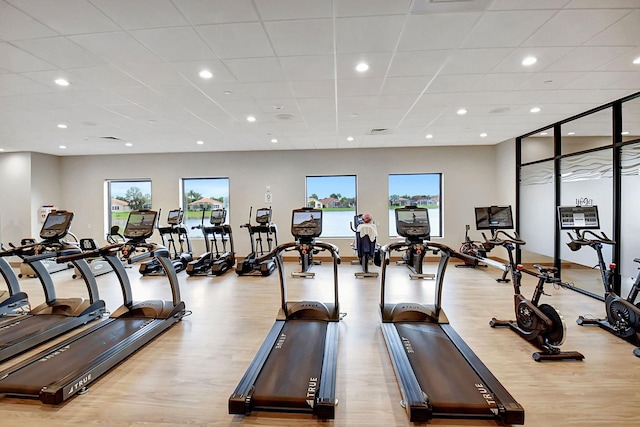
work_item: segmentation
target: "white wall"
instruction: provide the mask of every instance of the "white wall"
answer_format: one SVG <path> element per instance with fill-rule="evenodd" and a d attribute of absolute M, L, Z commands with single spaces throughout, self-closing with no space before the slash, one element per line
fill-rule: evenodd
<path fill-rule="evenodd" d="M 238 226 L 246 222 L 250 205 L 255 208 L 264 205 L 265 187 L 270 186 L 273 199 L 273 222 L 279 226 L 281 243 L 291 239 L 290 230 L 291 210 L 305 205 L 305 176 L 310 175 L 357 175 L 358 189 L 358 210 L 370 212 L 377 219 L 381 244 L 388 242 L 389 228 L 384 218 L 388 218 L 388 174 L 407 173 L 443 173 L 444 243 L 457 248 L 464 237 L 464 224 L 474 224 L 473 206 L 496 204 L 496 150 L 494 146 L 459 146 L 455 147 L 434 147 L 381 149 L 199 153 L 61 157 L 60 162 L 61 191 L 62 199 L 60 206 L 75 212 L 73 230 L 79 236 L 89 236 L 104 241 L 104 212 L 106 200 L 103 189 L 105 179 L 152 179 L 152 208 L 170 209 L 179 205 L 179 185 L 181 178 L 215 177 L 230 177 L 230 223 L 233 229 L 237 255 L 242 256 L 249 252 L 249 235 Z M 327 240 L 339 245 L 342 255 L 353 255 L 349 245 L 351 238 Z M 504 200 L 513 200 L 507 194 L 514 185 L 507 174 L 500 179 Z M 194 252 L 203 251 L 202 242 L 194 242 Z M 508 152 L 507 143 L 503 149 Z"/>
<path fill-rule="evenodd" d="M 0 199 L 0 241 L 6 244 L 10 242 L 20 244 L 20 238 L 31 237 L 31 221 L 32 217 L 31 206 L 31 153 L 2 153 L 0 157 Z"/>
<path fill-rule="evenodd" d="M 56 156 L 48 155 L 37 153 L 31 153 L 31 186 L 30 190 L 31 214 L 31 235 L 37 238 L 43 223 L 40 220 L 38 215 L 33 215 L 42 206 L 54 206 L 64 208 L 60 205 L 61 199 L 60 174 L 60 158 Z"/>

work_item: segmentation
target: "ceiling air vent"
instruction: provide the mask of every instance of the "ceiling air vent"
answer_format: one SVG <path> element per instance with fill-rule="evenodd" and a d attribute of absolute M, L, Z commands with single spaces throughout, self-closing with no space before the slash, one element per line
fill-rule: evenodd
<path fill-rule="evenodd" d="M 370 132 L 371 135 L 381 135 L 390 133 L 388 128 L 372 128 Z"/>

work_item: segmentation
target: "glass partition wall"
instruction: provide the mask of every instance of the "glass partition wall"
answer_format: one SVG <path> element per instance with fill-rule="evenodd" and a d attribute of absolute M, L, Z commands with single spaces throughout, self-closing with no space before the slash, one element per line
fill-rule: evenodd
<path fill-rule="evenodd" d="M 558 229 L 557 206 L 597 205 L 600 219 L 600 230 L 615 241 L 616 245 L 604 245 L 603 254 L 606 265 L 612 262 L 617 265 L 614 289 L 625 297 L 639 271 L 640 263 L 634 262 L 634 258 L 640 258 L 640 240 L 636 239 L 639 234 L 640 190 L 640 91 L 630 96 L 516 138 L 516 174 L 517 178 L 516 213 L 517 231 L 526 243 L 516 254 L 518 262 L 552 264 L 559 268 L 562 279 L 572 283 L 575 290 L 600 299 L 605 295 L 601 279 L 596 251 L 587 246 L 573 253 L 566 244 L 570 240 L 566 233 Z"/>

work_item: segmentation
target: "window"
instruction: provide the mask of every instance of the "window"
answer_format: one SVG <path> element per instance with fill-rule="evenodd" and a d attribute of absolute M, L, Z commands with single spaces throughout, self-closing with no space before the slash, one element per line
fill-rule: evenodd
<path fill-rule="evenodd" d="M 307 206 L 322 209 L 323 214 L 322 237 L 349 237 L 353 235 L 350 225 L 356 212 L 356 176 L 308 176 L 306 179 Z"/>
<path fill-rule="evenodd" d="M 107 230 L 110 230 L 112 226 L 116 225 L 120 227 L 120 232 L 124 231 L 128 216 L 130 211 L 141 209 L 151 209 L 151 180 L 146 180 L 126 181 L 110 180 L 107 182 L 109 206 L 108 225 Z"/>
<path fill-rule="evenodd" d="M 395 224 L 395 209 L 403 206 L 414 205 L 427 208 L 429 213 L 429 219 L 431 231 L 431 237 L 442 237 L 441 225 L 442 221 L 441 196 L 441 174 L 394 174 L 389 176 L 389 229 L 391 237 L 397 236 Z"/>
<path fill-rule="evenodd" d="M 182 180 L 182 205 L 185 212 L 185 217 L 184 221 L 190 237 L 202 237 L 202 231 L 198 229 L 191 229 L 191 227 L 200 224 L 203 220 L 203 215 L 205 224 L 209 224 L 209 217 L 211 209 L 218 209 L 223 208 L 227 210 L 227 214 L 225 222 L 229 223 L 229 178 L 186 178 Z"/>

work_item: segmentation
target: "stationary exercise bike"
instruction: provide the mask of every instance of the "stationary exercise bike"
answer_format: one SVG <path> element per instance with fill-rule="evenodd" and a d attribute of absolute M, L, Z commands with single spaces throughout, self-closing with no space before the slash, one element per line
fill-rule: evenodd
<path fill-rule="evenodd" d="M 549 360 L 581 360 L 585 358 L 581 353 L 574 351 L 560 351 L 559 346 L 565 341 L 566 328 L 563 319 L 555 308 L 547 304 L 539 304 L 539 300 L 544 293 L 544 284 L 548 283 L 564 287 L 563 281 L 553 276 L 558 270 L 554 267 L 534 265 L 538 272 L 528 270 L 520 264 L 514 265 L 513 251 L 516 245 L 523 245 L 526 243 L 515 233 L 511 235 L 501 230 L 496 232 L 492 240 L 487 240 L 492 244 L 504 246 L 508 251 L 514 289 L 514 304 L 516 320 L 499 320 L 494 318 L 488 323 L 492 327 L 508 327 L 526 340 L 532 343 L 541 350 L 532 354 L 534 361 Z M 528 300 L 521 292 L 522 272 L 538 278 L 532 298 Z"/>
<path fill-rule="evenodd" d="M 470 226 L 467 224 L 465 227 L 465 239 L 459 248 L 458 252 L 478 259 L 482 258 L 483 259 L 487 257 L 487 250 L 481 242 L 473 240 L 469 237 Z M 485 268 L 488 266 L 486 264 L 476 263 L 466 261 L 463 263 L 454 265 L 457 267 L 462 268 L 476 268 L 478 267 Z"/>
<path fill-rule="evenodd" d="M 567 244 L 572 251 L 577 251 L 585 246 L 589 246 L 595 250 L 597 254 L 599 267 L 604 288 L 606 318 L 601 319 L 586 318 L 580 315 L 576 321 L 579 326 L 596 325 L 636 346 L 633 352 L 636 357 L 640 357 L 640 302 L 635 302 L 640 290 L 640 273 L 636 278 L 626 299 L 621 297 L 615 293 L 613 283 L 615 275 L 616 263 L 610 263 L 608 269 L 604 260 L 602 249 L 604 244 L 615 245 L 614 241 L 608 238 L 605 233 L 592 231 L 584 228 L 599 229 L 597 206 L 585 206 L 583 207 L 559 207 L 559 213 L 561 220 L 561 228 L 570 229 L 575 233 L 573 236 L 569 230 L 567 233 L 571 241 Z M 589 218 L 588 224 L 581 221 L 578 225 L 568 219 L 573 215 Z M 634 262 L 640 263 L 640 258 L 634 258 Z"/>
<path fill-rule="evenodd" d="M 162 245 L 169 250 L 171 262 L 177 273 L 185 270 L 187 266 L 193 259 L 191 243 L 188 234 L 187 230 L 183 223 L 184 211 L 180 208 L 169 211 L 167 218 L 167 226 L 157 228 L 162 240 Z M 165 273 L 163 266 L 157 258 L 140 263 L 139 271 L 143 276 L 154 275 L 164 275 Z M 177 239 L 178 245 L 175 244 Z"/>

